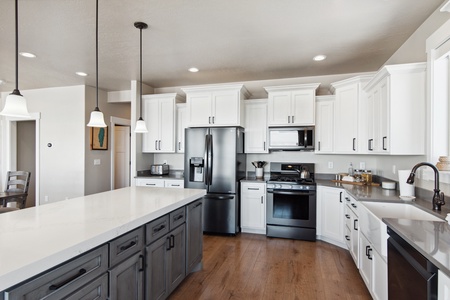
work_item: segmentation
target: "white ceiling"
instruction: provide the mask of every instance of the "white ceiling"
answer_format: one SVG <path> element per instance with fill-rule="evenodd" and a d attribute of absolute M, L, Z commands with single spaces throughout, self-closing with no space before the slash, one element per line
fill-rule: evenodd
<path fill-rule="evenodd" d="M 154 87 L 165 87 L 324 75 L 376 71 L 441 4 L 442 0 L 163 0 L 99 0 L 99 87 L 106 90 L 125 90 L 130 88 L 130 80 L 139 80 L 139 30 L 134 27 L 134 21 L 145 21 L 150 27 L 143 31 L 143 82 Z M 33 59 L 19 58 L 19 90 L 27 89 L 84 84 L 95 86 L 95 0 L 19 0 L 19 51 L 32 52 L 38 56 Z M 14 0 L 0 0 L 0 79 L 7 81 L 0 86 L 0 91 L 10 91 L 15 87 L 14 48 Z M 313 62 L 312 57 L 318 54 L 325 54 L 328 58 L 321 62 Z M 75 71 L 83 71 L 89 74 L 85 79 L 76 75 Z M 188 73 L 187 69 L 194 66 L 201 70 L 197 73 Z"/>

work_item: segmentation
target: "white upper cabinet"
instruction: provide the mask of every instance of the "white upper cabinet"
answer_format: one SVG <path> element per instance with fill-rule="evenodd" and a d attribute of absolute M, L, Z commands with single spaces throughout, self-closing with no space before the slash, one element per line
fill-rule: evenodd
<path fill-rule="evenodd" d="M 366 116 L 365 101 L 366 95 L 362 88 L 372 77 L 372 75 L 355 77 L 337 82 L 331 84 L 331 88 L 335 90 L 334 125 L 334 153 L 347 154 L 367 153 L 365 146 L 366 138 Z"/>
<path fill-rule="evenodd" d="M 315 153 L 332 153 L 334 149 L 333 145 L 334 143 L 334 115 L 335 95 L 330 95 L 328 96 L 316 96 L 316 111 L 315 144 Z"/>
<path fill-rule="evenodd" d="M 411 63 L 413 64 L 390 65 L 384 66 L 368 84 L 363 88 L 367 93 L 367 119 L 368 123 L 367 132 L 367 146 L 368 153 L 379 154 L 406 155 L 421 155 L 425 154 L 425 131 L 426 125 L 425 121 L 426 99 L 426 63 Z"/>
<path fill-rule="evenodd" d="M 187 127 L 187 108 L 185 103 L 180 103 L 176 105 L 177 114 L 176 123 L 176 152 L 179 153 L 184 153 L 185 141 L 185 130 Z"/>
<path fill-rule="evenodd" d="M 189 127 L 202 127 L 225 126 L 243 126 L 244 121 L 243 100 L 249 97 L 249 93 L 243 85 L 219 85 L 215 86 L 203 86 L 184 88 L 181 89 L 186 93 L 187 101 L 187 123 Z"/>
<path fill-rule="evenodd" d="M 148 129 L 148 133 L 143 133 L 142 146 L 142 152 L 153 153 L 175 153 L 175 119 L 176 113 L 175 106 L 177 102 L 181 102 L 182 98 L 175 93 L 168 94 L 142 95 L 143 107 L 143 117 Z"/>
<path fill-rule="evenodd" d="M 245 153 L 268 153 L 267 134 L 268 127 L 267 126 L 267 99 L 260 99 L 256 100 L 248 100 L 244 101 L 245 105 Z"/>
<path fill-rule="evenodd" d="M 268 126 L 308 126 L 315 125 L 315 92 L 320 84 L 316 83 L 311 84 L 305 84 L 282 86 L 265 87 L 265 89 L 268 93 Z"/>

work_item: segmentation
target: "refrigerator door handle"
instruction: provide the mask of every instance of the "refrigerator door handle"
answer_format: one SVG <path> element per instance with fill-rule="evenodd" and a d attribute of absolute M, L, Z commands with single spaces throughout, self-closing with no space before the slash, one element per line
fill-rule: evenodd
<path fill-rule="evenodd" d="M 204 177 L 205 185 L 208 185 L 208 178 L 209 180 L 208 173 L 208 156 L 209 138 L 209 134 L 206 134 L 205 137 L 205 145 L 204 160 L 205 164 L 204 173 L 205 171 Z"/>
<path fill-rule="evenodd" d="M 213 137 L 210 133 L 209 138 L 208 156 L 208 166 L 209 170 L 208 171 L 209 181 L 209 185 L 212 185 L 213 163 Z"/>

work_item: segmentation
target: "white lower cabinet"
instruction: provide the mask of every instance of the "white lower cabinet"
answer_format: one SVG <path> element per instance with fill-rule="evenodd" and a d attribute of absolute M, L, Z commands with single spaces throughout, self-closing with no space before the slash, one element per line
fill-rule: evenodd
<path fill-rule="evenodd" d="M 442 271 L 438 270 L 438 300 L 446 300 L 450 299 L 450 277 L 449 277 L 445 274 Z"/>
<path fill-rule="evenodd" d="M 344 195 L 345 191 L 344 189 L 329 187 L 317 186 L 317 238 L 341 247 L 345 248 L 344 229 L 345 226 L 343 221 L 345 204 L 344 201 Z"/>
<path fill-rule="evenodd" d="M 184 188 L 184 180 L 182 179 L 163 179 L 155 178 L 157 179 L 151 178 L 136 178 L 136 186 L 157 187 L 181 188 Z"/>
<path fill-rule="evenodd" d="M 357 209 L 358 205 L 356 200 L 352 197 L 345 193 L 344 199 L 346 203 L 344 216 L 345 216 L 346 235 L 345 236 L 350 253 L 358 269 L 359 267 L 359 222 Z"/>
<path fill-rule="evenodd" d="M 244 232 L 262 234 L 266 234 L 266 183 L 250 182 L 241 182 L 241 231 Z"/>

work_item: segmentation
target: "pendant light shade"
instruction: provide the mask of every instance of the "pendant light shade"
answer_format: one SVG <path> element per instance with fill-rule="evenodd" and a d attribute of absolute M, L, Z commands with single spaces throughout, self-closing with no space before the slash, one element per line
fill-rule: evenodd
<path fill-rule="evenodd" d="M 15 3 L 15 49 L 15 67 L 16 75 L 15 73 L 16 84 L 16 88 L 12 93 L 7 96 L 3 110 L 0 113 L 0 115 L 14 117 L 30 117 L 28 112 L 26 100 L 20 93 L 18 86 L 18 0 L 16 0 Z"/>
<path fill-rule="evenodd" d="M 135 133 L 148 133 L 147 127 L 145 122 L 142 117 L 142 29 L 145 29 L 149 26 L 145 23 L 141 22 L 136 22 L 135 21 L 134 26 L 140 30 L 140 117 L 137 122 L 136 125 L 135 129 Z"/>
<path fill-rule="evenodd" d="M 107 126 L 104 121 L 104 117 L 102 112 L 99 110 L 98 103 L 98 0 L 96 0 L 96 105 L 95 110 L 91 112 L 89 124 L 88 122 L 87 126 L 90 127 L 107 127 Z"/>

